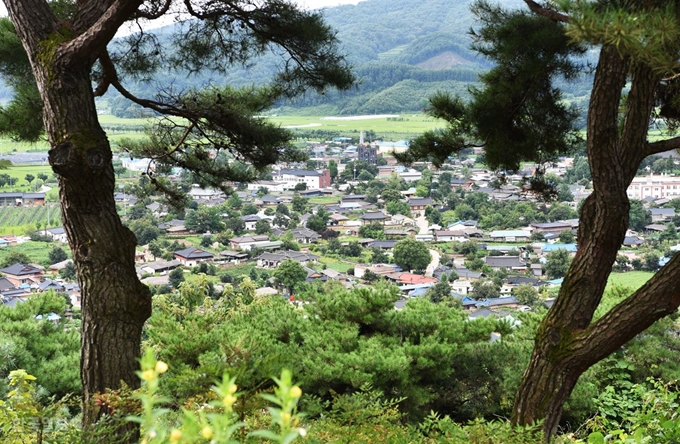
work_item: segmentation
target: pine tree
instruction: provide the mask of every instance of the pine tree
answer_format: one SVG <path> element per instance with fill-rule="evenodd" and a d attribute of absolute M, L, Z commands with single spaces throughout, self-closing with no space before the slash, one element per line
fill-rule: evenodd
<path fill-rule="evenodd" d="M 542 419 L 547 438 L 556 431 L 564 404 L 582 373 L 660 319 L 676 311 L 679 305 L 680 255 L 676 255 L 644 285 L 597 320 L 593 319 L 629 224 L 630 203 L 626 191 L 645 157 L 680 147 L 680 136 L 651 141 L 647 137 L 649 121 L 659 117 L 671 128 L 678 128 L 680 113 L 680 78 L 676 75 L 680 53 L 680 10 L 675 2 L 664 0 L 648 2 L 557 2 L 563 10 L 551 10 L 530 0 L 524 0 L 530 11 L 507 11 L 480 1 L 474 8 L 484 26 L 473 35 L 475 49 L 495 62 L 495 67 L 481 77 L 483 87 L 471 90 L 470 102 L 441 93 L 430 99 L 429 113 L 448 122 L 447 129 L 427 133 L 414 142 L 402 160 L 429 159 L 439 165 L 451 154 L 471 146 L 484 146 L 488 166 L 500 170 L 516 170 L 522 160 L 543 164 L 570 150 L 578 140 L 574 111 L 568 108 L 553 80 L 574 77 L 582 70 L 573 58 L 589 47 L 600 49 L 588 108 L 586 148 L 594 190 L 579 210 L 579 248 L 565 276 L 557 299 L 537 330 L 534 351 L 515 399 L 513 422 L 525 425 Z M 531 181 L 532 190 L 546 198 L 556 197 L 556 192 L 540 175 Z"/>
<path fill-rule="evenodd" d="M 37 140 L 45 132 L 50 145 L 49 162 L 58 178 L 62 213 L 83 297 L 81 374 L 84 392 L 84 426 L 92 425 L 106 409 L 91 402 L 93 393 L 119 387 L 122 381 L 133 388 L 139 385 L 137 372 L 142 328 L 151 311 L 151 292 L 137 278 L 134 265 L 135 237 L 120 221 L 113 198 L 115 178 L 110 144 L 98 121 L 94 98 L 112 89 L 132 103 L 159 114 L 172 117 L 155 125 L 153 136 L 146 141 L 123 144 L 139 156 L 153 159 L 158 170 L 173 165 L 192 171 L 198 183 L 224 188 L 225 180 L 245 181 L 255 178 L 263 168 L 280 160 L 301 159 L 300 153 L 289 143 L 292 134 L 256 116 L 278 100 L 310 90 L 322 91 L 329 87 L 347 87 L 354 81 L 345 62 L 337 51 L 334 34 L 318 13 L 303 11 L 288 1 L 268 0 L 255 4 L 241 0 L 212 2 L 165 0 L 145 2 L 141 0 L 85 0 L 81 1 L 5 0 L 10 21 L 0 21 L 0 69 L 15 91 L 14 100 L 0 114 L 0 131 L 18 138 Z M 137 96 L 126 87 L 126 80 L 133 78 L 152 78 L 160 69 L 222 72 L 268 50 L 275 45 L 284 56 L 283 70 L 270 84 L 255 88 L 214 87 L 203 91 L 176 91 L 167 86 L 151 98 Z M 159 44 L 157 37 L 144 32 L 110 43 L 123 23 L 158 19 L 172 14 L 193 19 L 178 26 L 167 47 Z M 151 167 L 146 174 L 152 182 L 180 202 L 184 196 L 167 181 L 155 176 Z"/>
<path fill-rule="evenodd" d="M 436 284 L 428 290 L 427 295 L 432 303 L 438 303 L 446 300 L 451 297 L 451 289 L 447 275 L 443 273 L 438 283 Z"/>

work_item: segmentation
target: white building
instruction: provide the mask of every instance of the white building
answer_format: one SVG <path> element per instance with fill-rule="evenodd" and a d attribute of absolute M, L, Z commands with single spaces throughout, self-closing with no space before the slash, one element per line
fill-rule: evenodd
<path fill-rule="evenodd" d="M 262 187 L 266 188 L 270 192 L 283 192 L 286 188 L 284 183 L 277 182 L 273 181 L 259 181 L 255 182 L 249 183 L 248 182 L 247 189 L 253 191 L 251 190 L 257 191 Z"/>
<path fill-rule="evenodd" d="M 472 283 L 468 280 L 457 280 L 449 284 L 451 285 L 452 291 L 459 294 L 466 295 L 471 293 L 473 288 Z"/>
<path fill-rule="evenodd" d="M 635 177 L 627 190 L 627 194 L 629 198 L 642 200 L 648 197 L 659 198 L 675 198 L 680 197 L 680 177 L 661 175 L 653 175 L 649 176 Z"/>
<path fill-rule="evenodd" d="M 316 190 L 330 187 L 331 183 L 330 174 L 329 170 L 318 171 L 302 170 L 293 170 L 281 169 L 281 170 L 273 172 L 273 181 L 285 184 L 282 186 L 286 189 L 293 189 L 300 183 L 306 184 L 306 190 Z"/>
<path fill-rule="evenodd" d="M 54 241 L 68 243 L 67 235 L 65 231 L 64 227 L 57 227 L 55 228 L 44 229 L 44 234 L 51 237 Z"/>
<path fill-rule="evenodd" d="M 152 164 L 152 159 L 148 158 L 135 159 L 133 158 L 123 158 L 121 160 L 122 166 L 132 171 L 146 171 L 151 164 L 151 170 L 155 170 L 155 168 Z"/>
<path fill-rule="evenodd" d="M 414 169 L 409 169 L 406 171 L 400 172 L 399 171 L 398 176 L 403 179 L 407 182 L 411 182 L 418 181 L 422 179 L 422 173 Z"/>
<path fill-rule="evenodd" d="M 218 198 L 222 197 L 222 198 L 226 197 L 225 193 L 220 190 L 217 190 L 209 188 L 201 188 L 197 186 L 193 186 L 188 193 L 193 199 L 211 199 Z"/>

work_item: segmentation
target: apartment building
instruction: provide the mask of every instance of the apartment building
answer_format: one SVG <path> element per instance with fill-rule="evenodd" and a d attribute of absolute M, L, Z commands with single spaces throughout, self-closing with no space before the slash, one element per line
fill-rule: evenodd
<path fill-rule="evenodd" d="M 627 194 L 629 198 L 642 200 L 649 197 L 656 198 L 680 198 L 680 177 L 661 175 L 652 175 L 650 176 L 635 177 L 627 190 Z"/>
<path fill-rule="evenodd" d="M 293 170 L 281 169 L 283 170 L 273 172 L 273 179 L 277 182 L 283 183 L 284 188 L 288 189 L 292 189 L 299 183 L 305 183 L 308 190 L 312 190 L 325 188 L 331 185 L 330 171 L 328 170 L 319 171 L 299 170 Z"/>

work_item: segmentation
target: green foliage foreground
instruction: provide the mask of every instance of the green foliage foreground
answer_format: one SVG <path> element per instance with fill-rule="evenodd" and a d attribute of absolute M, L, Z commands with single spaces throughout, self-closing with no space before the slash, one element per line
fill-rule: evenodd
<path fill-rule="evenodd" d="M 486 420 L 507 417 L 521 373 L 528 359 L 540 313 L 515 313 L 513 319 L 473 319 L 449 301 L 434 304 L 425 298 L 410 300 L 402 310 L 393 310 L 399 296 L 394 286 L 380 286 L 345 290 L 334 281 L 296 293 L 297 305 L 277 297 L 257 298 L 251 284 L 235 289 L 228 285 L 220 299 L 210 299 L 199 283 L 182 285 L 181 292 L 155 296 L 154 312 L 145 331 L 147 352 L 140 375 L 145 384 L 140 391 L 109 391 L 96 398 L 119 420 L 131 415 L 138 417 L 148 442 L 259 442 L 261 438 L 275 442 L 272 435 L 252 434 L 256 429 L 267 430 L 280 437 L 302 427 L 309 443 L 541 443 L 540 428 L 512 429 L 507 422 Z M 39 430 L 49 442 L 89 442 L 97 438 L 80 430 L 77 405 L 67 397 L 57 402 L 66 392 L 78 393 L 78 335 L 73 323 L 59 324 L 34 319 L 37 313 L 63 312 L 63 297 L 46 292 L 15 308 L 0 308 L 0 346 L 13 363 L 0 368 L 9 385 L 0 389 L 0 442 L 34 442 Z M 579 436 L 592 442 L 618 442 L 675 442 L 679 429 L 676 386 L 669 382 L 680 376 L 672 351 L 680 345 L 676 319 L 665 318 L 621 352 L 584 374 L 565 411 L 565 424 L 585 424 Z M 287 417 L 270 413 L 271 399 L 282 396 L 281 382 L 297 395 L 294 408 L 304 412 L 285 434 L 279 423 Z M 627 293 L 617 287 L 608 293 L 607 304 L 614 304 Z M 297 390 L 285 372 L 290 369 L 302 391 Z M 110 417 L 97 430 L 113 431 Z M 582 442 L 570 435 L 562 435 L 561 442 Z M 501 333 L 501 340 L 489 342 L 491 332 Z M 626 441 L 642 437 L 654 438 L 647 441 Z M 272 409 L 287 410 L 274 402 Z M 270 376 L 281 375 L 275 383 Z"/>

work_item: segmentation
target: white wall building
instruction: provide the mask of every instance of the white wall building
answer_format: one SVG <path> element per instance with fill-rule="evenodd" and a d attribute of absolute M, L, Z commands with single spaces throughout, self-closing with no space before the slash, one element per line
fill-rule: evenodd
<path fill-rule="evenodd" d="M 649 176 L 635 177 L 627 190 L 627 194 L 629 198 L 642 200 L 648 197 L 657 198 L 675 198 L 680 197 L 680 177 L 661 175 L 653 175 Z"/>
<path fill-rule="evenodd" d="M 292 170 L 280 169 L 282 170 L 272 172 L 273 181 L 283 183 L 284 189 L 294 189 L 297 184 L 302 183 L 306 184 L 306 190 L 316 190 L 326 188 L 331 185 L 329 170 L 318 171 L 300 170 Z"/>
<path fill-rule="evenodd" d="M 132 171 L 146 171 L 153 159 L 147 158 L 136 159 L 128 158 L 122 158 L 121 160 L 122 166 Z M 151 170 L 155 170 L 155 168 L 152 164 Z"/>
<path fill-rule="evenodd" d="M 273 181 L 258 181 L 256 182 L 248 183 L 247 189 L 253 191 L 251 190 L 257 191 L 262 187 L 267 188 L 269 192 L 282 192 L 286 189 L 285 186 L 287 184 Z"/>

